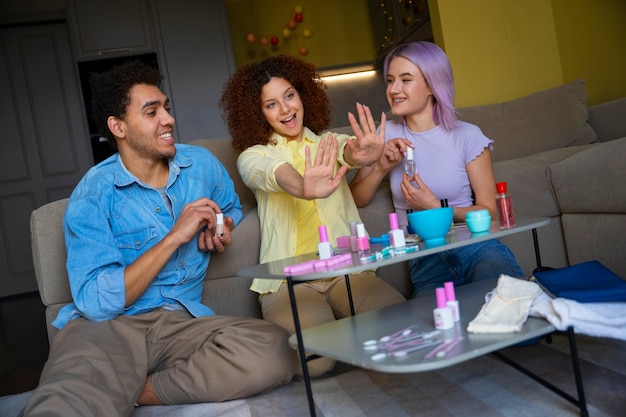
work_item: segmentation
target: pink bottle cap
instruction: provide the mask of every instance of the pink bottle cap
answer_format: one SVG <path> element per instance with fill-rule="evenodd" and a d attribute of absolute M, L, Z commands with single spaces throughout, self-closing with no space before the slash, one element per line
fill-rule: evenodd
<path fill-rule="evenodd" d="M 390 213 L 389 216 L 390 230 L 397 230 L 399 229 L 399 225 L 398 220 L 397 213 L 393 212 L 394 213 Z"/>
<path fill-rule="evenodd" d="M 446 301 L 455 301 L 456 299 L 454 286 L 453 282 L 449 281 L 444 283 Z"/>
<path fill-rule="evenodd" d="M 325 225 L 322 225 L 318 227 L 320 242 L 328 242 L 328 235 L 327 230 Z"/>
<path fill-rule="evenodd" d="M 438 287 L 440 288 L 436 288 L 436 292 L 437 308 L 443 308 L 447 307 L 445 289 L 442 287 Z"/>

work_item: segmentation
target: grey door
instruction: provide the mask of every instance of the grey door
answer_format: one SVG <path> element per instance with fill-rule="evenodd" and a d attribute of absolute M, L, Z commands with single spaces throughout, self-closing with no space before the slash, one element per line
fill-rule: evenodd
<path fill-rule="evenodd" d="M 31 257 L 29 219 L 32 210 L 48 202 L 69 196 L 74 186 L 92 164 L 89 138 L 82 105 L 76 68 L 71 52 L 66 27 L 63 23 L 29 26 L 0 29 L 0 122 L 3 132 L 0 148 L 0 297 L 34 291 L 36 287 Z"/>

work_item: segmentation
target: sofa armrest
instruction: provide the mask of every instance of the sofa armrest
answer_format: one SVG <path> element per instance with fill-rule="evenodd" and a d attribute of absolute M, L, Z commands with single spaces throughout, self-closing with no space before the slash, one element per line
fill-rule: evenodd
<path fill-rule="evenodd" d="M 63 227 L 63 216 L 69 200 L 67 198 L 45 204 L 32 212 L 30 220 L 31 244 L 34 269 L 40 296 L 44 305 L 49 306 L 55 304 L 66 303 L 72 300 L 66 265 L 67 258 Z"/>
<path fill-rule="evenodd" d="M 604 142 L 624 137 L 626 137 L 626 118 L 623 116 L 626 115 L 626 97 L 603 103 L 589 107 L 589 123 L 596 132 L 599 141 Z"/>

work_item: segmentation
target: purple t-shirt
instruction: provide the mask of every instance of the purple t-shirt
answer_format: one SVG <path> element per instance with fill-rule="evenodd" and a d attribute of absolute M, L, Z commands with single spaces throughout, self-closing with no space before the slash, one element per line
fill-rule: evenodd
<path fill-rule="evenodd" d="M 466 207 L 473 205 L 472 196 L 472 191 L 466 169 L 466 165 L 477 157 L 488 147 L 492 149 L 493 141 L 485 136 L 480 129 L 475 125 L 460 121 L 452 131 L 446 131 L 441 125 L 424 132 L 412 132 L 406 125 L 403 120 L 391 120 L 386 123 L 385 141 L 397 138 L 406 138 L 413 144 L 416 169 L 421 178 L 439 199 L 447 199 L 449 206 Z M 403 162 L 390 171 L 390 182 L 394 205 L 398 214 L 400 225 L 407 226 L 406 209 L 410 208 L 403 197 L 400 186 L 404 172 Z"/>

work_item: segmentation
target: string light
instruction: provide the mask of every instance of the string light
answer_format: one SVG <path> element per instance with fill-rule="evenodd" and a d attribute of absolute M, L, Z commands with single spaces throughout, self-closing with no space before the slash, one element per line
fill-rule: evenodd
<path fill-rule="evenodd" d="M 293 31 L 297 29 L 298 25 L 304 21 L 304 10 L 302 6 L 298 5 L 294 9 L 293 17 L 287 20 L 286 25 L 281 32 L 283 40 L 288 42 L 291 37 Z M 271 45 L 276 48 L 279 46 L 281 39 L 277 34 L 270 36 L 261 36 L 258 40 L 260 45 L 264 47 Z M 257 39 L 256 34 L 249 32 L 246 36 L 246 41 L 251 44 L 255 43 Z M 308 47 L 302 44 L 298 49 L 299 54 L 302 56 L 308 55 L 309 51 Z M 307 39 L 313 36 L 312 30 L 305 28 L 302 32 L 303 37 Z"/>

